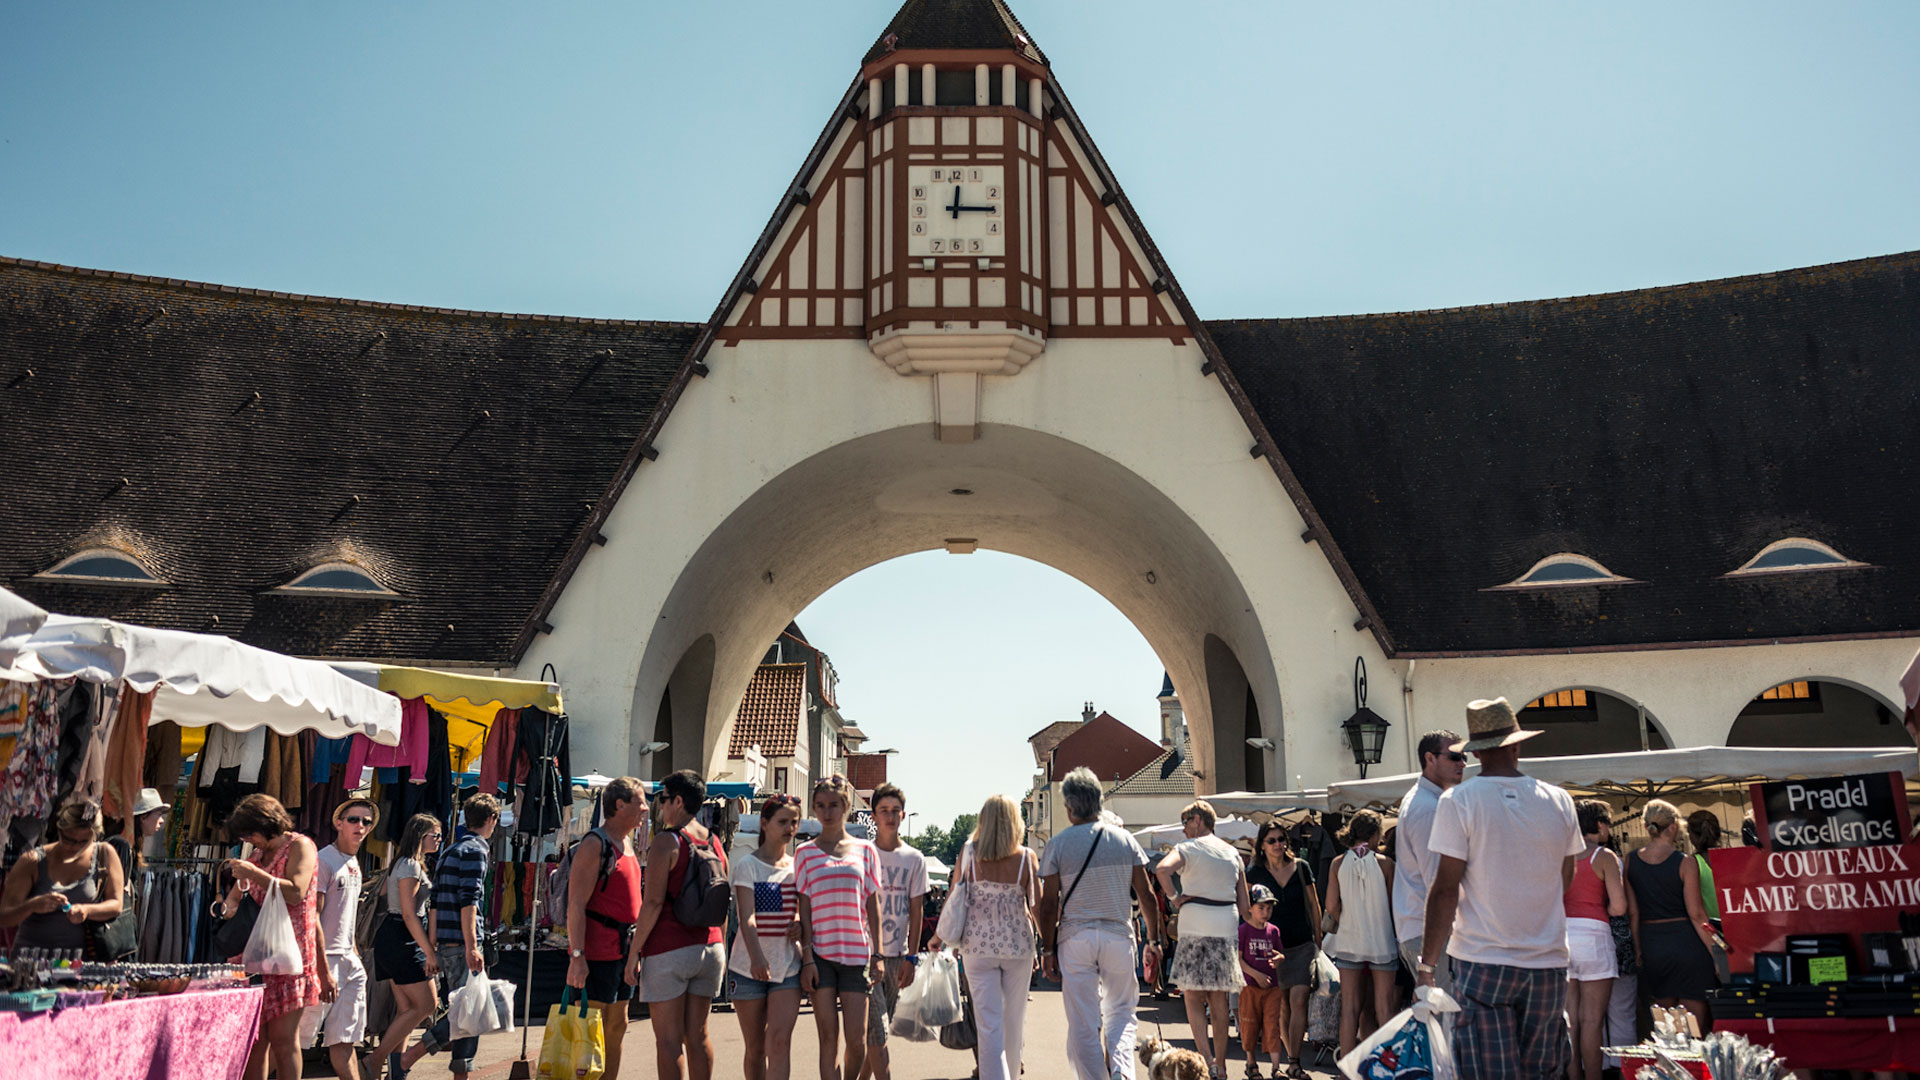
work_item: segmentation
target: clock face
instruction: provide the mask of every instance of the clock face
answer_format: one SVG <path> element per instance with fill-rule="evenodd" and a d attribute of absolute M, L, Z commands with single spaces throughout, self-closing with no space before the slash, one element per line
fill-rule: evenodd
<path fill-rule="evenodd" d="M 966 257 L 1005 256 L 1006 205 L 1003 165 L 914 165 L 908 168 L 908 245 L 910 257 L 953 255 Z"/>

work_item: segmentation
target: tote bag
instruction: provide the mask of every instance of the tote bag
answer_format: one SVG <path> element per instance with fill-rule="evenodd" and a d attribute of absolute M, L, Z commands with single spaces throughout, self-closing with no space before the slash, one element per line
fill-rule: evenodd
<path fill-rule="evenodd" d="M 605 1041 L 601 1010 L 588 1006 L 581 992 L 569 987 L 563 993 L 561 1002 L 551 1005 L 536 1067 L 537 1075 L 545 1080 L 598 1080 L 605 1070 Z M 568 1003 L 578 994 L 577 1009 L 569 1009 Z"/>
<path fill-rule="evenodd" d="M 970 888 L 967 874 L 971 859 L 971 844 L 963 848 L 960 871 L 954 876 L 958 879 L 952 886 L 936 927 L 936 933 L 945 947 L 956 950 L 961 947 L 965 936 Z"/>

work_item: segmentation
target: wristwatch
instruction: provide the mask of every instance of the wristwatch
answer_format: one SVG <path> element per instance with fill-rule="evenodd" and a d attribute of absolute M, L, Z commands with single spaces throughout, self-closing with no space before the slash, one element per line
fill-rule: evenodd
<path fill-rule="evenodd" d="M 1436 973 L 1436 967 L 1423 961 L 1416 964 L 1416 974 L 1431 974 Z"/>
<path fill-rule="evenodd" d="M 584 958 L 584 949 L 575 948 L 570 950 L 570 957 L 575 959 Z"/>

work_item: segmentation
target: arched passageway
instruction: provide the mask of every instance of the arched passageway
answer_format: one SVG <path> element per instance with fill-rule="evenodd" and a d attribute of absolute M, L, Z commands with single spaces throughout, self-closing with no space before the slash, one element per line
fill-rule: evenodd
<path fill-rule="evenodd" d="M 1522 728 L 1541 730 L 1542 734 L 1528 741 L 1526 755 L 1535 757 L 1598 754 L 1667 749 L 1671 745 L 1657 721 L 1639 705 L 1622 696 L 1594 687 L 1560 687 L 1532 698 L 1517 716 Z"/>
<path fill-rule="evenodd" d="M 1732 723 L 1725 742 L 1730 746 L 1847 747 L 1893 746 L 1911 743 L 1898 710 L 1877 694 L 1849 682 L 1828 678 L 1793 679 L 1767 687 L 1746 703 Z"/>
<path fill-rule="evenodd" d="M 1247 738 L 1264 737 L 1282 746 L 1277 678 L 1248 592 L 1210 537 L 1164 493 L 1111 459 L 1065 439 L 1028 429 L 989 425 L 980 440 L 960 446 L 937 443 L 920 427 L 893 429 L 841 443 L 771 477 L 716 528 L 686 561 L 647 644 L 633 698 L 633 745 L 642 745 L 639 717 L 655 732 L 670 715 L 671 755 L 673 766 L 722 771 L 733 712 L 769 642 L 812 600 L 855 572 L 899 556 L 932 549 L 1000 551 L 1034 560 L 1080 580 L 1116 607 L 1145 638 L 1173 681 L 1186 711 L 1202 791 L 1244 786 L 1249 776 L 1285 775 L 1279 750 L 1249 759 Z M 900 629 L 948 649 L 991 652 L 998 641 L 944 641 L 940 610 L 928 610 L 918 624 Z"/>

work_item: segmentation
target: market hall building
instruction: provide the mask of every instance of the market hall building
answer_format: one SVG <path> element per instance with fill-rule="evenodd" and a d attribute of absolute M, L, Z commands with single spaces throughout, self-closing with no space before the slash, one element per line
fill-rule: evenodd
<path fill-rule="evenodd" d="M 1369 672 L 1368 708 L 1389 722 L 1379 771 L 1407 771 L 1418 732 L 1461 723 L 1466 700 L 1495 694 L 1530 703 L 1538 754 L 1682 745 L 1883 745 L 1904 741 L 1897 678 L 1920 643 L 1920 561 L 1908 496 L 1920 487 L 1920 252 L 1624 293 L 1420 312 L 1288 319 L 1202 320 L 1031 37 L 995 0 L 910 0 L 875 39 L 790 185 L 766 192 L 776 209 L 710 316 L 674 323 L 499 314 L 279 293 L 0 259 L 1 584 L 52 610 L 223 635 L 305 657 L 383 661 L 533 677 L 551 662 L 566 687 L 577 763 L 605 772 L 727 771 L 735 711 L 768 645 L 805 605 L 853 572 L 912 551 L 997 549 L 1043 562 L 1086 582 L 1130 618 L 1162 660 L 1187 716 L 1198 791 L 1317 786 L 1358 773 L 1341 724 L 1353 713 L 1356 660 Z M 934 609 L 910 633 L 964 662 L 1008 641 L 949 641 Z"/>

